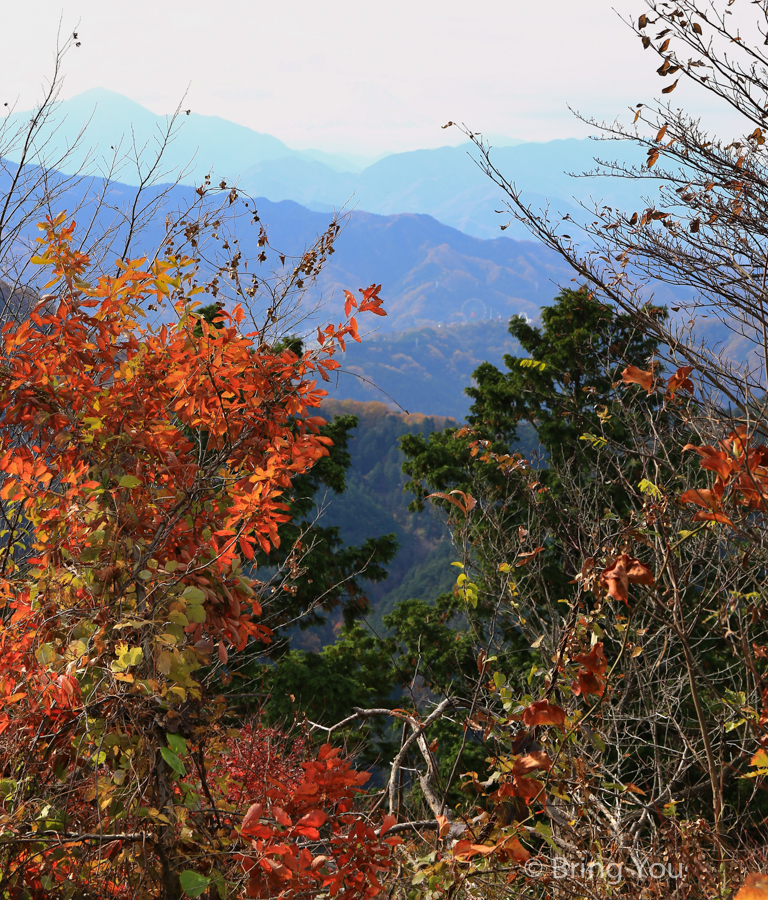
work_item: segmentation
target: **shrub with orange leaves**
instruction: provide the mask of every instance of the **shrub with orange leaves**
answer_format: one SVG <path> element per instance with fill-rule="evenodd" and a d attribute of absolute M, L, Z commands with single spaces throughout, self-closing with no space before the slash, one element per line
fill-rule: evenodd
<path fill-rule="evenodd" d="M 38 306 L 27 321 L 3 327 L 0 357 L 0 496 L 6 529 L 0 574 L 0 894 L 16 898 L 89 897 L 173 898 L 199 895 L 210 885 L 225 893 L 248 881 L 247 896 L 266 896 L 294 863 L 303 871 L 307 842 L 330 848 L 310 876 L 347 898 L 375 895 L 377 871 L 388 865 L 390 846 L 351 813 L 353 791 L 366 779 L 328 747 L 319 758 L 255 769 L 245 750 L 254 735 L 225 729 L 225 704 L 207 693 L 208 678 L 251 640 L 269 642 L 271 631 L 260 622 L 261 598 L 248 569 L 256 548 L 264 552 L 279 544 L 278 526 L 288 518 L 284 498 L 294 479 L 329 452 L 315 410 L 324 394 L 314 381 L 339 366 L 334 355 L 348 337 L 359 341 L 353 309 L 383 314 L 377 286 L 365 290 L 359 303 L 348 293 L 345 321 L 324 329 L 320 348 L 306 352 L 272 351 L 256 333 L 243 334 L 243 310 L 223 311 L 215 328 L 195 315 L 195 261 L 183 257 L 119 262 L 117 275 L 88 282 L 89 258 L 73 249 L 75 226 L 61 216 L 42 224 L 41 247 L 33 262 L 49 268 L 56 295 Z M 277 824 L 268 850 L 241 827 L 248 804 L 259 798 Z M 175 322 L 154 328 L 140 325 L 147 303 L 163 304 Z M 229 747 L 234 753 L 222 767 L 221 754 Z M 328 820 L 327 837 L 316 830 Z"/>

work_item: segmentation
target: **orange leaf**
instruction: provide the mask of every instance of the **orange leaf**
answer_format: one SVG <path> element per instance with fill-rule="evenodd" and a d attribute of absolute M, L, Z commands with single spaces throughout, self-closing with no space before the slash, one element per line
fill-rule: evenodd
<path fill-rule="evenodd" d="M 458 858 L 469 859 L 476 855 L 488 856 L 493 853 L 496 849 L 494 845 L 489 846 L 485 845 L 475 844 L 468 840 L 459 840 L 453 848 L 453 855 Z"/>
<path fill-rule="evenodd" d="M 753 756 L 750 762 L 750 766 L 757 767 L 768 767 L 768 751 L 761 749 Z"/>
<path fill-rule="evenodd" d="M 273 807 L 272 812 L 273 815 L 278 824 L 284 827 L 291 827 L 293 823 L 288 814 L 281 807 Z"/>
<path fill-rule="evenodd" d="M 602 680 L 594 674 L 584 670 L 580 670 L 573 685 L 573 693 L 578 696 L 579 695 L 585 696 L 592 693 L 601 697 L 604 691 L 604 686 Z"/>
<path fill-rule="evenodd" d="M 425 499 L 429 499 L 435 497 L 439 498 L 451 503 L 459 508 L 463 512 L 465 516 L 476 506 L 477 501 L 472 497 L 459 490 L 453 490 L 448 494 L 444 492 L 435 492 L 427 496 Z M 462 497 L 463 502 L 458 500 L 450 495 L 457 494 Z"/>
<path fill-rule="evenodd" d="M 642 370 L 634 366 L 630 365 L 622 371 L 622 381 L 626 384 L 637 384 L 647 390 L 648 394 L 652 392 L 653 376 L 653 372 Z"/>
<path fill-rule="evenodd" d="M 397 820 L 395 816 L 390 814 L 386 814 L 382 822 L 381 828 L 379 834 L 381 838 L 395 825 Z"/>
<path fill-rule="evenodd" d="M 497 853 L 511 856 L 515 862 L 522 864 L 526 863 L 530 858 L 530 853 L 521 843 L 515 835 L 510 835 L 503 838 L 497 843 L 496 848 Z"/>
<path fill-rule="evenodd" d="M 254 557 L 254 551 L 253 547 L 248 539 L 245 535 L 240 535 L 239 540 L 239 545 L 244 555 L 248 560 L 252 560 Z"/>
<path fill-rule="evenodd" d="M 604 656 L 602 642 L 597 642 L 588 654 L 578 654 L 573 657 L 573 662 L 577 663 L 582 666 L 585 670 L 591 674 L 603 675 L 607 668 L 607 661 Z"/>
<path fill-rule="evenodd" d="M 522 775 L 533 771 L 540 770 L 549 771 L 553 765 L 552 761 L 545 751 L 533 751 L 525 756 L 521 757 L 514 762 L 513 769 L 513 776 Z"/>
<path fill-rule="evenodd" d="M 720 506 L 720 498 L 722 495 L 722 491 L 711 490 L 707 489 L 690 489 L 682 494 L 679 499 L 680 504 L 686 504 L 691 503 L 709 510 L 718 510 Z"/>
<path fill-rule="evenodd" d="M 608 590 L 608 595 L 614 599 L 619 600 L 628 605 L 629 598 L 628 587 L 629 583 L 636 583 L 650 585 L 654 585 L 654 578 L 652 572 L 646 565 L 624 553 L 619 556 L 610 566 L 603 570 L 599 578 L 600 584 Z"/>
<path fill-rule="evenodd" d="M 565 722 L 565 713 L 563 709 L 556 705 L 550 704 L 548 700 L 545 699 L 534 702 L 525 709 L 522 714 L 522 718 L 523 724 L 527 727 L 532 727 L 538 725 L 553 725 L 562 728 Z"/>
<path fill-rule="evenodd" d="M 536 556 L 546 548 L 539 546 L 535 550 L 525 553 L 519 554 L 515 562 L 515 567 L 521 567 L 526 565 Z"/>
<path fill-rule="evenodd" d="M 719 522 L 730 526 L 735 529 L 736 527 L 729 517 L 722 513 L 718 512 L 711 512 L 699 511 L 694 515 L 693 520 L 696 521 L 708 521 Z"/>
<path fill-rule="evenodd" d="M 319 809 L 315 809 L 303 816 L 297 823 L 297 827 L 302 826 L 307 826 L 316 828 L 321 826 L 324 824 L 328 817 L 327 813 Z"/>
<path fill-rule="evenodd" d="M 694 388 L 693 384 L 688 377 L 691 371 L 693 371 L 694 366 L 684 366 L 678 368 L 676 372 L 668 379 L 666 395 L 667 399 L 671 399 L 675 394 L 678 389 L 684 390 L 693 395 Z"/>
<path fill-rule="evenodd" d="M 263 805 L 259 803 L 256 803 L 250 806 L 243 820 L 241 832 L 244 836 L 248 836 L 254 826 L 258 825 L 263 811 Z"/>
<path fill-rule="evenodd" d="M 544 784 L 536 779 L 515 776 L 514 779 L 514 786 L 518 795 L 528 803 L 534 800 L 544 801 Z"/>

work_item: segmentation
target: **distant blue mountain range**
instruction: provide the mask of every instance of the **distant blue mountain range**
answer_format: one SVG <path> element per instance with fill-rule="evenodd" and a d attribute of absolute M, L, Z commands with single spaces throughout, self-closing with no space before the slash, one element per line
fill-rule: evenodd
<path fill-rule="evenodd" d="M 500 233 L 499 191 L 481 174 L 463 146 L 389 155 L 361 169 L 359 161 L 315 151 L 294 151 L 277 139 L 219 118 L 182 114 L 180 128 L 163 157 L 168 181 L 182 171 L 181 183 L 170 189 L 151 188 L 143 201 L 162 194 L 164 210 L 149 220 L 132 256 L 155 252 L 163 240 L 164 211 L 187 208 L 196 198 L 195 190 L 209 170 L 246 188 L 256 200 L 260 222 L 254 226 L 246 215 L 230 231 L 245 259 L 256 260 L 260 224 L 267 227 L 271 246 L 288 255 L 297 256 L 327 228 L 333 209 L 353 207 L 296 332 L 312 336 L 313 326 L 339 317 L 344 291 L 381 283 L 387 318 L 361 320 L 361 330 L 375 328 L 379 333 L 351 351 L 335 396 L 396 402 L 413 411 L 462 417 L 469 406 L 461 392 L 477 362 L 487 358 L 497 363 L 513 347 L 505 329 L 510 315 L 522 314 L 534 321 L 561 289 L 574 284 L 573 272 L 560 257 L 533 241 L 515 239 L 528 234 L 513 225 Z M 578 205 L 602 187 L 605 204 L 630 209 L 643 207 L 637 183 L 618 179 L 572 179 L 565 173 L 589 169 L 595 155 L 630 160 L 632 145 L 598 144 L 586 141 L 568 140 L 503 147 L 494 152 L 499 168 L 526 191 L 525 198 L 535 205 L 549 203 L 551 213 L 579 215 Z M 99 89 L 62 103 L 57 111 L 58 131 L 49 131 L 44 157 L 50 166 L 66 148 L 75 147 L 62 171 L 98 171 L 106 153 L 125 154 L 127 140 L 142 165 L 153 159 L 164 120 L 123 97 Z M 122 254 L 123 215 L 135 197 L 136 172 L 127 167 L 114 172 L 106 204 L 91 227 L 95 234 L 114 227 L 111 255 Z M 73 210 L 86 201 L 77 218 L 87 224 L 105 184 L 100 176 L 71 183 L 52 211 Z M 715 319 L 696 326 L 735 354 L 732 336 Z M 663 285 L 656 285 L 655 301 L 673 306 L 680 298 Z M 18 238 L 32 246 L 37 233 L 32 226 Z M 16 113 L 6 127 L 23 126 L 27 114 Z M 81 146 L 76 143 L 82 125 L 93 114 Z M 391 396 L 391 401 L 370 386 L 373 381 Z"/>
<path fill-rule="evenodd" d="M 540 307 L 549 304 L 561 284 L 571 283 L 571 271 L 556 254 L 531 241 L 483 240 L 465 234 L 426 215 L 407 214 L 384 216 L 354 210 L 344 218 L 334 251 L 307 301 L 301 329 L 311 334 L 315 325 L 340 317 L 344 291 L 381 283 L 388 316 L 361 318 L 361 326 L 386 332 L 475 321 L 506 320 L 515 313 L 537 318 Z M 249 215 L 232 215 L 239 207 L 225 207 L 219 238 L 240 249 L 243 260 L 250 260 L 249 272 L 263 279 L 272 265 L 282 267 L 276 255 L 262 267 L 258 264 L 260 227 L 266 227 L 270 246 L 288 257 L 299 257 L 326 229 L 332 217 L 327 213 L 310 210 L 292 201 L 275 202 L 257 198 L 258 223 Z M 127 213 L 132 207 L 137 188 L 116 181 L 107 186 L 98 177 L 69 180 L 51 171 L 46 184 L 56 194 L 57 182 L 61 188 L 50 214 L 64 210 L 80 224 L 75 237 L 111 232 L 111 247 L 102 249 L 105 271 L 111 271 L 113 259 L 124 254 Z M 160 205 L 153 214 L 142 215 L 143 228 L 130 250 L 130 256 L 154 255 L 164 240 L 166 215 L 188 208 L 199 199 L 193 187 L 180 185 L 170 188 L 156 187 L 145 190 L 139 208 L 150 209 L 156 197 Z M 200 251 L 202 277 L 210 277 L 216 267 L 213 243 Z M 39 234 L 35 226 L 41 210 L 18 237 L 31 251 Z M 11 173 L 0 175 L 0 194 L 9 188 Z M 97 200 L 106 193 L 106 200 L 99 209 Z M 211 198 L 211 208 L 219 208 L 215 197 Z"/>
<path fill-rule="evenodd" d="M 472 161 L 472 144 L 393 154 L 372 162 L 315 150 L 294 150 L 276 138 L 216 117 L 182 112 L 174 138 L 164 152 L 163 171 L 169 181 L 180 175 L 182 184 L 199 185 L 207 173 L 236 182 L 250 194 L 274 201 L 291 200 L 316 211 L 326 212 L 344 207 L 385 215 L 406 213 L 425 214 L 473 236 L 526 238 L 527 232 L 515 221 L 502 233 L 499 227 L 509 221 L 509 215 L 495 213 L 504 199 Z M 643 155 L 632 144 L 569 139 L 540 143 L 505 142 L 514 146 L 496 146 L 492 156 L 501 171 L 522 190 L 525 201 L 537 208 L 548 207 L 553 215 L 585 216 L 579 204 L 591 205 L 593 199 L 611 206 L 634 209 L 642 207 L 642 191 L 635 182 L 618 179 L 574 178 L 567 175 L 593 169 L 595 156 L 627 162 L 642 162 Z M 47 133 L 46 155 L 53 159 L 67 147 L 77 146 L 62 171 L 105 171 L 115 156 L 138 155 L 145 167 L 153 160 L 167 121 L 121 95 L 101 89 L 92 89 L 59 104 Z M 125 163 L 115 173 L 117 179 L 129 185 L 139 183 L 135 164 Z M 29 113 L 14 113 L 9 124 L 23 124 Z M 87 122 L 87 128 L 77 147 L 78 137 Z"/>

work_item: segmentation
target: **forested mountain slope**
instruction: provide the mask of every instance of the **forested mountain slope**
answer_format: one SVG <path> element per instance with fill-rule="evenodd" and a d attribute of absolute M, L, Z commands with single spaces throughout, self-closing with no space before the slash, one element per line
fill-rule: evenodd
<path fill-rule="evenodd" d="M 455 578 L 450 566 L 452 548 L 447 532 L 440 520 L 428 514 L 414 514 L 408 511 L 409 495 L 402 493 L 406 478 L 401 471 L 403 456 L 397 441 L 405 433 L 427 434 L 454 424 L 444 416 L 405 415 L 393 412 L 380 402 L 340 401 L 328 398 L 320 411 L 328 420 L 337 415 L 353 414 L 359 418 L 359 424 L 350 445 L 352 464 L 347 476 L 347 490 L 342 494 L 317 498 L 322 511 L 321 524 L 339 527 L 344 543 L 358 545 L 368 538 L 392 533 L 400 544 L 398 554 L 389 568 L 389 576 L 385 582 L 366 586 L 374 610 L 367 620 L 376 631 L 382 630 L 382 619 L 400 600 L 420 596 L 433 596 L 448 588 Z M 291 645 L 300 649 L 317 649 L 331 641 L 341 622 L 339 616 L 326 627 L 297 633 Z"/>
<path fill-rule="evenodd" d="M 464 388 L 470 384 L 473 371 L 485 360 L 501 366 L 504 353 L 515 353 L 518 349 L 508 332 L 506 320 L 495 319 L 485 321 L 475 320 L 462 324 L 421 328 L 371 335 L 361 344 L 350 344 L 331 385 L 326 386 L 333 398 L 342 399 L 379 401 L 410 413 L 422 413 L 429 416 L 449 416 L 461 421 L 469 410 L 470 400 L 464 393 Z"/>

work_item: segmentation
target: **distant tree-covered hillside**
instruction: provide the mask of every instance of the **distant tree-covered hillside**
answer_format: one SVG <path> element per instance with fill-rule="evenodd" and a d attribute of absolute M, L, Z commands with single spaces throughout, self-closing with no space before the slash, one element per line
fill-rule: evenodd
<path fill-rule="evenodd" d="M 371 400 L 399 406 L 410 413 L 418 412 L 433 417 L 449 416 L 460 422 L 469 411 L 470 401 L 463 389 L 471 383 L 472 373 L 484 360 L 501 366 L 504 354 L 517 352 L 519 348 L 509 335 L 506 320 L 475 320 L 470 318 L 476 310 L 467 306 L 467 322 L 463 324 L 435 326 L 369 336 L 364 343 L 349 346 L 342 362 L 343 367 L 330 390 L 334 399 Z M 480 301 L 475 305 L 482 311 Z"/>
<path fill-rule="evenodd" d="M 451 545 L 441 521 L 428 515 L 417 515 L 408 511 L 409 496 L 402 493 L 406 478 L 401 471 L 403 457 L 398 441 L 405 433 L 428 434 L 456 423 L 443 416 L 406 415 L 394 412 L 381 402 L 340 401 L 329 398 L 324 402 L 321 413 L 330 420 L 336 415 L 356 415 L 360 422 L 349 445 L 352 459 L 345 492 L 339 496 L 330 492 L 317 500 L 323 526 L 338 526 L 344 544 L 359 545 L 368 537 L 374 538 L 386 534 L 395 534 L 399 545 L 398 553 L 389 567 L 389 576 L 383 583 L 367 585 L 366 589 L 372 605 L 372 615 L 366 618 L 376 631 L 383 630 L 382 619 L 400 600 L 420 596 L 435 596 L 451 584 Z M 334 633 L 342 622 L 338 615 L 324 627 L 297 633 L 292 641 L 293 647 L 316 650 L 333 639 Z"/>

